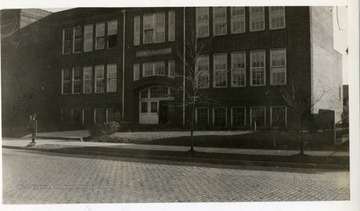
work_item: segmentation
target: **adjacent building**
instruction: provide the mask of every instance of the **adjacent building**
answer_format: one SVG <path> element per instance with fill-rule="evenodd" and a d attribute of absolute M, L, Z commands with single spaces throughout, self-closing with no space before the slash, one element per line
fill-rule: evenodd
<path fill-rule="evenodd" d="M 331 7 L 203 7 L 197 8 L 163 7 L 156 8 L 78 8 L 52 14 L 27 29 L 33 32 L 24 48 L 35 50 L 35 54 L 23 55 L 18 59 L 22 61 L 16 68 L 12 67 L 13 61 L 1 67 L 9 74 L 16 72 L 26 80 L 31 80 L 25 75 L 33 71 L 40 75 L 31 81 L 37 88 L 34 95 L 39 96 L 38 105 L 28 109 L 39 114 L 45 124 L 58 129 L 70 129 L 83 128 L 87 125 L 109 121 L 129 122 L 143 124 L 166 124 L 180 126 L 189 124 L 191 113 L 183 99 L 184 81 L 186 89 L 194 85 L 197 91 L 209 100 L 195 105 L 195 120 L 198 128 L 233 129 L 256 128 L 282 129 L 294 126 L 294 115 L 283 98 L 282 91 L 286 89 L 295 90 L 297 99 L 314 102 L 308 109 L 308 114 L 315 113 L 322 109 L 331 110 L 336 113 L 335 118 L 340 118 L 342 110 L 341 87 L 341 56 L 333 47 L 333 25 Z M 194 50 L 204 49 L 200 55 L 194 55 Z M 193 81 L 189 81 L 191 73 L 193 67 Z M 3 128 L 9 123 L 3 120 Z M 9 88 L 15 84 L 8 84 Z"/>

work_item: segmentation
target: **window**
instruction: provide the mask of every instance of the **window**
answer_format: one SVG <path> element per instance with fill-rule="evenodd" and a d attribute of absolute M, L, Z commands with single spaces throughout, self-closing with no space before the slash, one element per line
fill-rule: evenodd
<path fill-rule="evenodd" d="M 95 109 L 95 123 L 101 123 L 99 124 L 106 122 L 106 113 L 105 109 Z"/>
<path fill-rule="evenodd" d="M 231 54 L 231 68 L 232 66 L 231 73 L 231 86 L 234 87 L 238 87 L 245 86 L 246 84 L 246 53 L 244 52 L 235 52 Z"/>
<path fill-rule="evenodd" d="M 79 67 L 75 67 L 77 68 L 73 68 L 73 85 L 72 90 L 73 94 L 80 94 L 82 90 L 81 91 L 82 87 L 82 80 L 81 82 L 82 77 L 81 68 Z"/>
<path fill-rule="evenodd" d="M 103 93 L 104 91 L 104 66 L 102 65 L 98 65 L 96 66 L 95 67 L 95 93 Z"/>
<path fill-rule="evenodd" d="M 84 82 L 83 87 L 84 85 L 83 89 L 85 94 L 90 93 L 92 93 L 92 67 L 90 66 L 86 67 L 84 67 L 83 70 L 83 80 Z"/>
<path fill-rule="evenodd" d="M 105 23 L 98 23 L 97 25 L 96 23 L 95 44 L 95 48 L 96 50 L 103 49 L 104 49 L 105 45 Z"/>
<path fill-rule="evenodd" d="M 200 126 L 204 126 L 208 125 L 209 121 L 209 113 L 208 108 L 196 108 L 196 125 Z"/>
<path fill-rule="evenodd" d="M 225 108 L 214 108 L 213 111 L 213 123 L 215 127 L 226 127 L 227 118 L 226 113 L 227 113 L 227 109 Z"/>
<path fill-rule="evenodd" d="M 85 109 L 83 110 L 84 120 L 84 124 L 86 125 L 90 125 L 94 123 L 94 110 L 90 109 Z"/>
<path fill-rule="evenodd" d="M 91 52 L 93 49 L 93 25 L 85 25 L 84 28 L 84 52 Z"/>
<path fill-rule="evenodd" d="M 158 103 L 156 100 L 155 102 L 151 102 L 150 107 L 151 105 L 151 111 L 150 109 L 151 113 L 157 113 L 158 111 L 158 106 L 157 108 Z"/>
<path fill-rule="evenodd" d="M 235 108 L 231 108 L 231 122 L 233 127 L 244 127 L 246 124 L 246 111 L 245 107 L 233 107 Z"/>
<path fill-rule="evenodd" d="M 197 67 L 195 75 L 196 75 L 196 81 L 197 87 L 202 88 L 208 88 L 209 86 L 209 56 L 201 56 L 200 58 L 199 56 L 197 63 Z"/>
<path fill-rule="evenodd" d="M 250 31 L 260 31 L 265 29 L 265 20 L 264 11 L 264 7 L 250 7 Z"/>
<path fill-rule="evenodd" d="M 62 72 L 62 94 L 71 94 L 72 84 L 72 73 L 71 69 L 63 69 Z"/>
<path fill-rule="evenodd" d="M 140 45 L 140 16 L 135 16 L 134 19 L 134 45 L 136 46 Z"/>
<path fill-rule="evenodd" d="M 285 8 L 283 7 L 270 7 L 269 10 L 270 29 L 274 29 L 285 28 Z"/>
<path fill-rule="evenodd" d="M 215 53 L 213 63 L 214 61 L 214 87 L 217 88 L 222 87 L 226 87 L 227 85 L 227 54 L 225 53 L 223 54 L 216 54 Z"/>
<path fill-rule="evenodd" d="M 68 29 L 64 29 L 63 32 L 63 54 L 70 54 L 72 51 L 72 29 L 70 28 Z"/>
<path fill-rule="evenodd" d="M 167 87 L 151 87 L 150 90 L 150 98 L 161 98 L 168 97 L 169 95 L 169 88 Z"/>
<path fill-rule="evenodd" d="M 148 113 L 148 102 L 141 102 L 141 113 Z"/>
<path fill-rule="evenodd" d="M 278 128 L 282 129 L 286 127 L 286 107 L 284 106 L 275 106 L 270 108 L 271 118 L 270 123 L 271 121 L 271 127 L 276 128 Z"/>
<path fill-rule="evenodd" d="M 251 60 L 250 79 L 251 86 L 260 86 L 265 85 L 265 51 L 255 51 L 251 52 Z"/>
<path fill-rule="evenodd" d="M 251 118 L 250 118 L 252 126 L 254 129 L 256 124 L 256 128 L 264 128 L 266 124 L 265 123 L 266 119 L 265 108 L 264 106 L 255 106 L 250 108 Z"/>
<path fill-rule="evenodd" d="M 143 42 L 144 44 L 153 43 L 158 43 L 165 42 L 165 13 L 155 13 L 157 14 L 144 15 L 143 18 L 143 31 L 144 29 L 143 36 Z"/>
<path fill-rule="evenodd" d="M 117 65 L 115 64 L 108 64 L 107 67 L 107 92 L 116 92 L 117 88 Z"/>
<path fill-rule="evenodd" d="M 169 77 L 175 78 L 175 62 L 174 60 L 170 60 L 169 62 L 168 60 L 168 73 Z"/>
<path fill-rule="evenodd" d="M 276 50 L 271 50 L 270 53 L 270 66 L 271 64 L 270 77 L 271 85 L 285 85 L 286 83 L 286 50 L 284 49 L 278 49 Z"/>
<path fill-rule="evenodd" d="M 108 22 L 107 35 L 108 35 L 107 40 L 107 48 L 109 49 L 118 47 L 117 46 L 117 40 L 118 26 L 118 22 L 115 20 Z"/>
<path fill-rule="evenodd" d="M 115 121 L 115 116 L 114 109 L 112 108 L 108 108 L 107 110 L 106 108 L 106 112 L 107 122 Z"/>
<path fill-rule="evenodd" d="M 82 27 L 78 26 L 79 27 L 75 27 L 73 32 L 74 36 L 73 41 L 73 53 L 77 53 L 82 52 Z"/>
<path fill-rule="evenodd" d="M 214 36 L 221 35 L 226 35 L 227 33 L 227 18 L 226 7 L 214 7 L 213 10 L 213 32 Z"/>
<path fill-rule="evenodd" d="M 140 65 L 138 64 L 134 64 L 133 67 L 133 80 L 135 81 L 140 79 Z"/>
<path fill-rule="evenodd" d="M 169 11 L 168 14 L 168 41 L 175 41 L 175 11 Z"/>
<path fill-rule="evenodd" d="M 72 112 L 72 123 L 76 125 L 81 125 L 82 123 L 82 110 L 80 109 L 73 109 Z"/>
<path fill-rule="evenodd" d="M 245 32 L 245 8 L 243 7 L 232 7 L 231 10 L 231 32 L 232 34 L 241 33 Z"/>
<path fill-rule="evenodd" d="M 143 77 L 153 76 L 156 75 L 165 75 L 165 62 L 161 61 L 162 62 L 153 62 L 143 63 Z"/>
<path fill-rule="evenodd" d="M 197 19 L 196 17 L 197 31 L 197 37 L 201 38 L 202 37 L 208 37 L 209 35 L 209 8 L 207 7 L 202 7 L 200 8 L 196 8 L 196 13 Z"/>

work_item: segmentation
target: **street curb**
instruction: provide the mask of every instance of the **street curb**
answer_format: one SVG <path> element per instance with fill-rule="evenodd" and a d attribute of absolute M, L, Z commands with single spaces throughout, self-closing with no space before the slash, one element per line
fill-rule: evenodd
<path fill-rule="evenodd" d="M 47 136 L 36 136 L 36 139 L 50 139 L 61 140 L 65 140 L 69 141 L 74 140 L 83 142 L 83 137 L 63 137 Z"/>
<path fill-rule="evenodd" d="M 242 160 L 238 159 L 220 159 L 208 157 L 206 158 L 202 157 L 180 156 L 169 156 L 157 154 L 150 154 L 145 150 L 124 150 L 121 152 L 113 153 L 115 152 L 108 152 L 85 150 L 81 149 L 82 147 L 67 148 L 51 149 L 46 149 L 25 147 L 9 146 L 2 146 L 3 148 L 14 149 L 28 150 L 46 152 L 58 153 L 69 154 L 105 156 L 112 157 L 139 158 L 138 159 L 165 160 L 184 162 L 205 163 L 217 164 L 232 165 L 255 166 L 264 166 L 300 168 L 309 168 L 328 169 L 345 170 L 349 170 L 349 164 L 338 164 L 316 163 L 285 162 L 271 161 Z M 213 153 L 201 153 L 204 155 L 209 155 Z M 129 151 L 135 151 L 138 153 L 129 153 Z M 157 151 L 160 153 L 165 151 Z"/>

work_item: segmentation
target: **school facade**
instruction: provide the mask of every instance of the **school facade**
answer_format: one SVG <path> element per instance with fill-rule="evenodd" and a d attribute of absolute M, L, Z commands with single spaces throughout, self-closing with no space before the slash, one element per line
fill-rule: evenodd
<path fill-rule="evenodd" d="M 194 39 L 198 43 L 206 43 L 206 53 L 196 57 L 196 88 L 209 99 L 209 103 L 197 104 L 195 111 L 195 122 L 198 127 L 211 128 L 254 128 L 282 128 L 291 127 L 294 117 L 283 98 L 280 90 L 293 87 L 300 99 L 316 101 L 315 105 L 309 109 L 309 114 L 316 113 L 321 109 L 332 110 L 339 116 L 342 110 L 341 87 L 341 56 L 333 47 L 333 21 L 331 7 L 217 7 L 185 8 L 177 7 L 169 8 L 78 8 L 52 14 L 42 19 L 28 28 L 33 34 L 28 38 L 38 40 L 23 47 L 28 51 L 36 49 L 35 54 L 22 56 L 17 68 L 6 66 L 21 77 L 30 66 L 40 77 L 33 79 L 35 84 L 30 85 L 19 92 L 33 88 L 40 100 L 27 110 L 38 113 L 39 120 L 69 129 L 81 128 L 91 124 L 109 121 L 130 122 L 142 124 L 168 124 L 181 125 L 190 123 L 190 109 L 183 110 L 182 90 L 184 83 L 184 69 L 188 64 L 183 62 L 185 57 L 189 62 L 192 58 L 188 43 Z M 40 62 L 33 64 L 34 55 Z"/>

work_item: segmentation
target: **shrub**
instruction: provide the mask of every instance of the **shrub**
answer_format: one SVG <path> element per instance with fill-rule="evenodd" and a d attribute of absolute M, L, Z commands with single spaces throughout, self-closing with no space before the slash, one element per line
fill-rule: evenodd
<path fill-rule="evenodd" d="M 120 129 L 120 125 L 118 122 L 112 121 L 110 122 L 109 122 L 101 124 L 95 124 L 89 127 L 89 132 L 91 137 L 96 137 L 104 135 L 112 134 L 116 132 Z"/>

